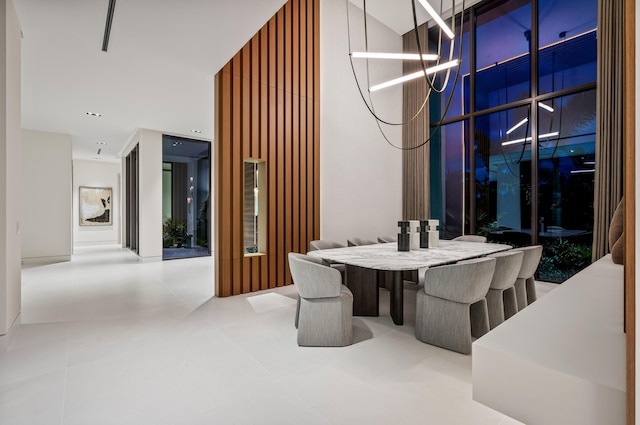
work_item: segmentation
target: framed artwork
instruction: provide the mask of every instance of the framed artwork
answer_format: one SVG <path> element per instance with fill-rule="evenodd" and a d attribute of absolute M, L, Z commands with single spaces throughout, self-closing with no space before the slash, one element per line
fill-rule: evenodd
<path fill-rule="evenodd" d="M 111 205 L 112 197 L 112 188 L 88 187 L 80 186 L 79 191 L 80 226 L 97 226 L 112 225 Z"/>

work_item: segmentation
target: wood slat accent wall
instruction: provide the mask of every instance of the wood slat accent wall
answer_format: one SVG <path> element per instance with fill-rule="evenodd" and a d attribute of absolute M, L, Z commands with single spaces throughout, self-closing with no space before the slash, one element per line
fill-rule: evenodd
<path fill-rule="evenodd" d="M 430 143 L 426 143 L 422 147 L 403 151 L 403 220 L 418 220 L 430 218 L 429 187 L 429 161 Z M 403 126 L 403 132 L 402 139 L 404 148 L 414 147 L 424 143 L 429 138 L 429 127 L 428 116 L 429 108 L 427 104 L 417 118 Z M 403 93 L 403 121 L 408 121 L 417 113 L 426 96 L 426 84 L 423 78 L 404 84 Z M 411 31 L 403 36 L 403 50 L 407 53 L 418 53 L 417 44 L 414 32 Z M 403 65 L 403 76 L 421 70 L 420 64 L 412 61 L 405 61 Z M 423 53 L 428 52 L 427 25 L 423 25 L 419 27 L 420 35 L 420 42 Z"/>
<path fill-rule="evenodd" d="M 241 50 L 215 77 L 216 90 L 215 105 L 215 234 L 216 296 L 228 296 L 282 286 L 292 283 L 287 261 L 287 252 L 307 252 L 310 240 L 319 239 L 320 227 L 319 156 L 320 101 L 319 96 L 320 69 L 319 64 L 319 0 L 290 0 Z M 243 241 L 243 161 L 248 158 L 267 161 L 267 252 L 263 255 L 245 256 Z"/>

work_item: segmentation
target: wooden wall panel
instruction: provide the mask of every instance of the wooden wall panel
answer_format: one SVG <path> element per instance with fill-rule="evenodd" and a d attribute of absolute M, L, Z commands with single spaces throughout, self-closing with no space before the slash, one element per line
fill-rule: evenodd
<path fill-rule="evenodd" d="M 215 200 L 216 252 L 216 296 L 228 296 L 292 284 L 287 261 L 287 252 L 307 252 L 310 240 L 319 238 L 320 223 L 319 158 L 320 151 L 319 48 L 319 0 L 290 0 L 243 48 L 215 77 L 216 87 L 215 109 L 216 113 L 215 168 L 216 177 Z M 267 201 L 267 252 L 261 255 L 245 257 L 243 238 L 243 162 L 248 158 L 266 161 Z"/>
<path fill-rule="evenodd" d="M 414 149 L 407 149 L 419 146 L 429 138 L 428 115 L 428 104 L 418 117 L 402 126 L 403 136 L 403 165 L 403 220 L 422 220 L 430 217 L 429 192 L 429 167 L 424 165 L 430 162 L 429 156 L 430 142 Z M 421 105 L 427 93 L 426 82 L 422 78 L 403 85 L 403 121 L 408 122 L 418 111 L 417 105 Z M 403 36 L 403 51 L 409 53 L 418 53 L 414 31 Z M 419 71 L 422 69 L 420 64 L 406 61 L 403 65 L 403 75 Z M 419 28 L 421 40 L 421 47 L 424 53 L 428 45 L 426 24 Z"/>

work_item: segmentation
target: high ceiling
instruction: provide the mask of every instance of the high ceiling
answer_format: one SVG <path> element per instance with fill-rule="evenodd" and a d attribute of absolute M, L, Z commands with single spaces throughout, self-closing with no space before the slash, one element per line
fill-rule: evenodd
<path fill-rule="evenodd" d="M 284 4 L 286 0 L 180 0 L 118 0 L 116 5 L 108 52 L 100 51 L 109 0 L 14 0 L 23 33 L 22 48 L 22 128 L 71 134 L 74 159 L 97 159 L 115 162 L 119 152 L 136 128 L 147 128 L 194 138 L 213 140 L 213 76 L 255 33 Z M 395 0 L 367 0 L 367 8 L 369 13 L 400 34 L 411 29 L 411 7 L 400 11 Z M 101 117 L 88 116 L 87 112 L 101 113 Z M 349 0 L 362 8 L 362 0 Z M 422 21 L 427 18 L 419 6 Z"/>

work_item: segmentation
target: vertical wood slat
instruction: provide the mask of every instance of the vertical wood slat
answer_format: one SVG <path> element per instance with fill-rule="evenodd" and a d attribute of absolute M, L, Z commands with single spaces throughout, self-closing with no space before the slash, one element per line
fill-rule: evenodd
<path fill-rule="evenodd" d="M 268 191 L 269 195 L 268 208 L 268 242 L 269 246 L 268 250 L 269 260 L 269 283 L 268 287 L 272 287 L 271 282 L 277 282 L 277 261 L 278 255 L 276 249 L 277 218 L 276 215 L 277 208 L 276 195 L 277 186 L 276 173 L 277 168 L 276 153 L 277 142 L 276 139 L 276 84 L 276 24 L 273 18 L 269 23 L 269 35 L 268 58 L 269 62 L 268 83 L 268 102 L 269 106 L 266 113 L 268 117 L 268 136 L 267 140 L 268 150 L 267 164 L 269 177 L 268 182 Z"/>
<path fill-rule="evenodd" d="M 426 106 L 420 116 L 403 126 L 402 134 L 403 147 L 407 150 L 403 150 L 403 219 L 419 220 L 429 218 L 430 214 L 429 207 L 429 184 L 428 167 L 424 165 L 429 163 L 429 142 L 421 147 L 413 149 L 406 149 L 418 146 L 426 141 L 429 136 L 428 119 L 428 106 Z M 423 79 L 418 79 L 403 86 L 403 122 L 409 121 L 418 111 L 415 105 L 422 105 L 426 94 L 426 84 Z M 409 53 L 418 53 L 415 33 L 411 32 L 403 36 L 403 51 Z M 419 71 L 421 67 L 420 63 L 404 62 L 403 67 L 403 74 Z M 420 28 L 421 47 L 424 52 L 428 44 L 427 33 L 427 26 L 423 24 Z"/>
<path fill-rule="evenodd" d="M 284 254 L 292 251 L 294 232 L 293 228 L 292 193 L 293 182 L 292 175 L 292 140 L 293 136 L 292 113 L 292 55 L 293 44 L 292 39 L 292 2 L 288 2 L 284 7 L 284 20 L 283 24 L 284 30 L 284 97 L 284 121 L 283 125 L 284 137 L 284 220 L 285 229 L 284 230 Z M 283 282 L 290 282 L 291 278 L 289 268 L 285 266 L 285 274 Z"/>
<path fill-rule="evenodd" d="M 636 163 L 636 99 L 634 95 L 636 91 L 636 30 L 636 0 L 625 0 L 624 29 L 625 36 L 624 85 L 624 112 L 624 158 L 625 224 L 625 253 L 624 264 L 626 347 L 626 401 L 627 425 L 636 424 L 636 285 L 636 210 L 635 199 L 637 182 L 635 177 Z"/>
<path fill-rule="evenodd" d="M 234 213 L 232 216 L 232 236 L 231 245 L 232 253 L 233 293 L 242 293 L 243 282 L 242 277 L 242 257 L 236 255 L 243 245 L 243 224 L 242 215 L 235 214 L 235 211 L 243 211 L 242 204 L 242 199 L 239 194 L 243 193 L 243 168 L 241 163 L 243 156 L 242 123 L 241 72 L 241 55 L 237 55 L 232 60 L 232 138 L 231 136 L 232 143 L 231 147 L 232 153 L 231 163 L 232 175 L 231 185 L 232 195 L 231 203 Z"/>
<path fill-rule="evenodd" d="M 289 251 L 307 252 L 310 240 L 319 238 L 319 34 L 319 0 L 290 0 L 216 76 L 216 144 L 215 224 L 216 228 L 216 296 L 226 296 L 271 288 L 292 283 L 286 258 Z M 245 257 L 243 238 L 243 164 L 245 158 L 266 160 L 267 173 L 267 251 L 264 255 Z"/>
<path fill-rule="evenodd" d="M 307 165 L 307 136 L 306 132 L 307 126 L 307 109 L 306 100 L 307 96 L 306 85 L 306 80 L 307 37 L 306 0 L 301 0 L 299 3 L 299 66 L 299 98 L 300 102 L 299 117 L 300 179 L 300 222 L 301 252 L 309 249 L 308 241 L 312 240 L 313 231 L 308 227 L 307 210 L 309 207 L 307 196 L 307 177 L 309 173 Z"/>

